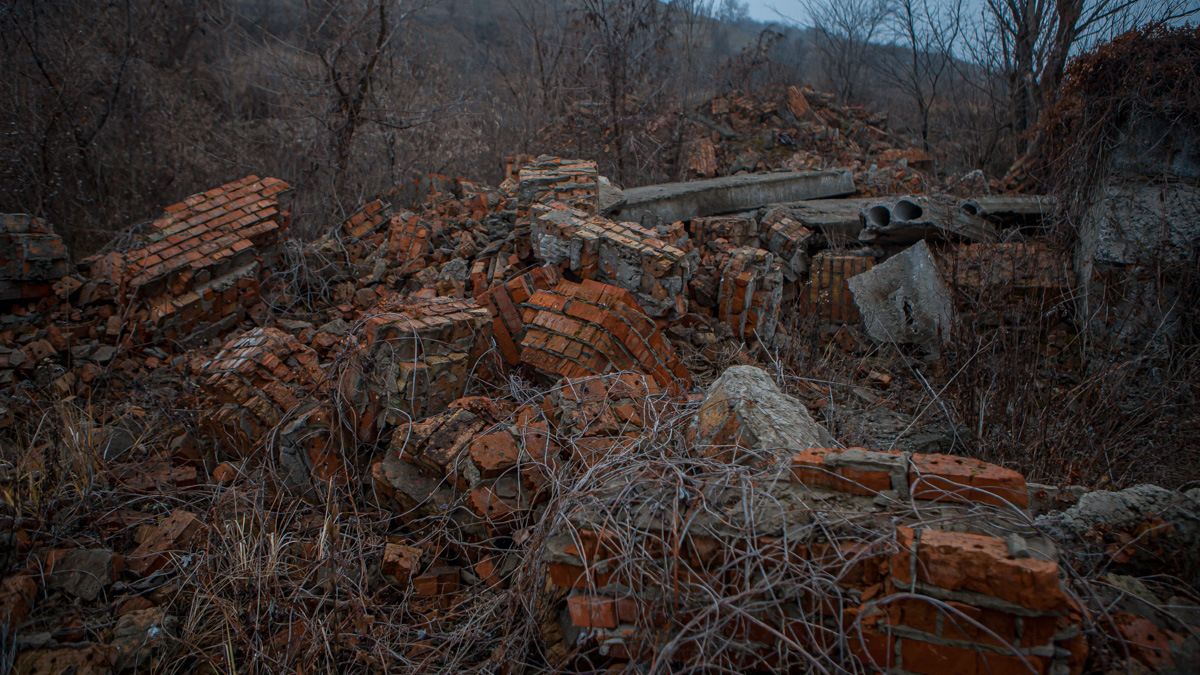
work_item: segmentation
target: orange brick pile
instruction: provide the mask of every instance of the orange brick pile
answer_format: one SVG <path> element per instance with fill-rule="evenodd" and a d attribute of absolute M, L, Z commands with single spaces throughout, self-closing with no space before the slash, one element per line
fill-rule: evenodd
<path fill-rule="evenodd" d="M 258 301 L 260 269 L 273 258 L 289 216 L 279 203 L 280 195 L 290 189 L 287 183 L 274 178 L 261 178 L 252 175 L 185 199 L 166 208 L 164 215 L 154 221 L 132 249 L 93 256 L 80 263 L 91 277 L 112 284 L 115 299 L 138 333 L 159 340 L 180 340 L 215 335 L 236 325 Z"/>
<path fill-rule="evenodd" d="M 27 301 L 50 296 L 53 292 L 52 284 L 67 275 L 70 271 L 67 251 L 61 239 L 44 220 L 24 214 L 0 214 L 0 302 Z"/>
<path fill-rule="evenodd" d="M 652 316 L 681 316 L 687 312 L 687 298 L 684 291 L 692 273 L 693 262 L 683 251 L 657 238 L 655 233 L 631 222 L 619 223 L 570 208 L 562 203 L 556 203 L 534 205 L 531 239 L 535 257 L 545 265 L 561 265 L 583 279 L 590 279 L 619 286 L 634 294 L 645 311 Z"/>
<path fill-rule="evenodd" d="M 522 319 L 527 331 L 521 342 L 521 362 L 542 372 L 572 378 L 624 371 L 641 372 L 649 375 L 663 388 L 674 391 L 690 386 L 690 374 L 678 359 L 673 348 L 654 322 L 641 310 L 631 294 L 624 289 L 588 280 L 578 283 L 563 281 L 552 289 L 537 291 L 524 306 Z"/>

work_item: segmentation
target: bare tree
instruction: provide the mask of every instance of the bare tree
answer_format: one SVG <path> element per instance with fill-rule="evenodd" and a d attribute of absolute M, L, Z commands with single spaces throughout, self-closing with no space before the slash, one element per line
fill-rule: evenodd
<path fill-rule="evenodd" d="M 1004 77 L 1008 86 L 1009 117 L 1014 133 L 1023 134 L 1033 126 L 1042 111 L 1056 100 L 1068 59 L 1079 50 L 1144 23 L 1173 21 L 1200 12 L 1200 6 L 1189 0 L 985 0 L 985 21 L 980 34 L 974 41 L 979 51 L 975 60 L 991 63 Z M 1038 143 L 1035 137 L 1026 142 L 1025 153 L 1032 152 Z"/>
<path fill-rule="evenodd" d="M 618 181 L 624 183 L 633 176 L 631 161 L 633 119 L 647 108 L 648 103 L 662 93 L 669 81 L 662 69 L 663 59 L 672 31 L 669 14 L 659 0 L 580 0 L 585 28 L 584 38 L 596 56 L 593 69 L 605 101 L 607 134 Z"/>
<path fill-rule="evenodd" d="M 877 70 L 886 81 L 901 90 L 913 103 L 917 116 L 921 139 L 925 150 L 930 151 L 930 118 L 946 80 L 952 73 L 963 25 L 963 0 L 897 0 L 887 28 L 894 40 L 893 49 L 884 50 L 877 63 Z"/>
<path fill-rule="evenodd" d="M 859 94 L 864 74 L 868 68 L 869 51 L 874 48 L 873 42 L 879 39 L 891 12 L 891 0 L 800 0 L 801 9 L 807 14 L 806 22 L 813 32 L 815 44 L 822 57 L 825 74 L 839 99 L 844 102 L 856 100 Z"/>

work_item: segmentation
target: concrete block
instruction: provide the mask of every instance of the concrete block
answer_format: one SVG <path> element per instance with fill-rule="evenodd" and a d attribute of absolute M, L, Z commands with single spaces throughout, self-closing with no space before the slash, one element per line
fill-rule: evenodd
<path fill-rule="evenodd" d="M 937 354 L 940 343 L 948 339 L 954 316 L 952 297 L 939 272 L 935 261 L 925 241 L 920 242 L 866 272 L 850 278 L 848 284 L 871 338 L 880 343 L 891 342 L 918 345 L 931 354 Z"/>

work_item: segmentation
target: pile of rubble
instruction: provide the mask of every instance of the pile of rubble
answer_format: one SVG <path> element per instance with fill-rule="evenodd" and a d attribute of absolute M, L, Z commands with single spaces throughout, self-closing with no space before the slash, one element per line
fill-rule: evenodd
<path fill-rule="evenodd" d="M 168 206 L 160 218 L 73 269 L 49 226 L 31 217 L 5 216 L 0 341 L 0 427 L 25 434 L 23 407 L 50 394 L 111 406 L 166 379 L 176 382 L 162 486 L 175 490 L 202 483 L 235 496 L 240 478 L 266 466 L 286 493 L 319 504 L 349 493 L 387 514 L 388 541 L 371 565 L 429 621 L 466 621 L 479 598 L 534 593 L 526 612 L 542 611 L 538 660 L 547 670 L 623 664 L 700 665 L 745 669 L 860 667 L 901 672 L 1079 672 L 1100 658 L 1157 667 L 1182 662 L 1196 641 L 1195 607 L 1167 614 L 1130 602 L 1101 623 L 1069 573 L 1083 561 L 1132 570 L 1146 559 L 1125 549 L 1164 522 L 1170 529 L 1155 544 L 1195 543 L 1199 493 L 1129 494 L 1119 522 L 1099 516 L 1092 496 L 1027 484 L 1021 473 L 966 457 L 886 449 L 845 448 L 760 368 L 731 367 L 702 392 L 687 359 L 720 342 L 768 355 L 809 327 L 828 337 L 862 324 L 868 339 L 935 356 L 962 312 L 977 312 L 981 296 L 1056 307 L 1071 295 L 1068 256 L 1036 238 L 1048 202 L 1040 198 L 858 197 L 849 171 L 790 171 L 619 191 L 588 161 L 542 157 L 514 162 L 499 189 L 433 176 L 423 202 L 406 211 L 379 197 L 283 263 L 287 183 L 251 175 Z M 174 507 L 143 524 L 131 549 L 46 547 L 46 532 L 15 511 L 5 516 L 13 551 L 0 593 L 2 635 L 16 635 L 18 673 L 71 667 L 118 670 L 161 666 L 169 651 L 161 635 L 182 629 L 151 580 L 168 578 L 225 531 L 189 510 Z M 887 138 L 861 114 L 840 120 L 813 92 L 791 89 L 784 111 L 732 96 L 697 123 L 717 134 L 777 114 L 781 131 L 838 145 L 884 143 Z M 93 608 L 119 595 L 126 598 L 111 632 L 25 635 L 21 627 L 61 596 Z M 697 141 L 698 175 L 716 175 L 730 158 Z M 1131 648 L 1121 657 L 1088 646 L 1113 634 Z M 814 164 L 790 149 L 792 169 Z M 745 168 L 775 167 L 764 158 Z"/>

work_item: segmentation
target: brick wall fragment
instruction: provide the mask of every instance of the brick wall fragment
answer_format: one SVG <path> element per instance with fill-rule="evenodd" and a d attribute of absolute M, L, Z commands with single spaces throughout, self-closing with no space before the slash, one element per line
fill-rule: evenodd
<path fill-rule="evenodd" d="M 291 485 L 302 485 L 314 471 L 320 477 L 331 478 L 341 466 L 336 450 L 331 444 L 330 433 L 334 425 L 329 411 L 315 404 L 313 397 L 326 380 L 315 352 L 290 334 L 275 328 L 257 328 L 232 338 L 213 358 L 201 364 L 198 373 L 201 389 L 198 431 L 225 457 L 237 459 L 254 456 L 272 437 L 281 454 L 280 458 Z"/>
<path fill-rule="evenodd" d="M 629 292 L 621 288 L 588 280 L 577 283 L 563 280 L 552 290 L 539 290 L 521 307 L 526 333 L 521 342 L 521 362 L 542 372 L 562 377 L 584 377 L 622 371 L 640 372 L 650 376 L 665 390 L 677 391 L 690 385 L 690 374 L 677 357 L 673 348 L 654 322 L 642 310 Z"/>
<path fill-rule="evenodd" d="M 520 344 L 525 334 L 525 327 L 521 307 L 536 291 L 554 287 L 561 281 L 561 273 L 558 267 L 537 267 L 530 271 L 516 276 L 504 283 L 490 287 L 476 296 L 476 301 L 487 309 L 492 317 L 492 331 L 498 350 L 507 365 L 516 365 L 520 363 Z"/>
<path fill-rule="evenodd" d="M 535 204 L 547 204 L 557 201 L 588 214 L 596 214 L 599 201 L 599 174 L 595 161 L 556 158 L 544 155 L 518 169 L 518 197 L 520 205 L 518 215 L 524 215 Z"/>
<path fill-rule="evenodd" d="M 362 396 L 374 393 L 385 406 L 388 422 L 396 424 L 411 418 L 419 419 L 439 411 L 466 392 L 470 377 L 483 367 L 482 358 L 490 346 L 492 320 L 487 310 L 474 301 L 445 298 L 387 302 L 367 312 L 362 320 L 361 331 L 364 352 L 359 357 L 368 360 L 371 373 Z"/>
<path fill-rule="evenodd" d="M 92 278 L 113 284 L 122 313 L 132 318 L 135 330 L 154 339 L 187 340 L 218 334 L 239 322 L 259 299 L 259 270 L 273 262 L 290 216 L 279 200 L 291 187 L 280 179 L 251 176 L 196 194 L 165 208 L 164 214 L 149 225 L 147 230 L 130 249 L 93 256 L 81 262 L 81 266 Z"/>
<path fill-rule="evenodd" d="M 815 317 L 825 322 L 837 324 L 853 324 L 859 322 L 861 318 L 847 282 L 849 278 L 873 268 L 876 262 L 871 257 L 823 251 L 812 258 L 807 286 L 801 292 L 800 310 L 803 315 Z"/>
<path fill-rule="evenodd" d="M 561 265 L 583 279 L 591 279 L 619 286 L 633 293 L 647 313 L 653 316 L 681 316 L 687 312 L 686 288 L 694 267 L 694 261 L 681 250 L 658 239 L 655 233 L 634 223 L 618 223 L 568 207 L 561 203 L 534 206 L 531 240 L 535 257 L 545 265 Z"/>
<path fill-rule="evenodd" d="M 33 300 L 54 294 L 53 284 L 70 272 L 68 254 L 62 240 L 43 219 L 23 214 L 0 214 L 0 302 Z"/>
<path fill-rule="evenodd" d="M 731 328 L 735 337 L 749 342 L 770 345 L 773 341 L 780 314 L 783 286 L 782 266 L 777 262 L 774 255 L 764 250 L 755 248 L 737 248 L 730 252 L 728 260 L 723 267 L 718 295 L 717 318 Z"/>

